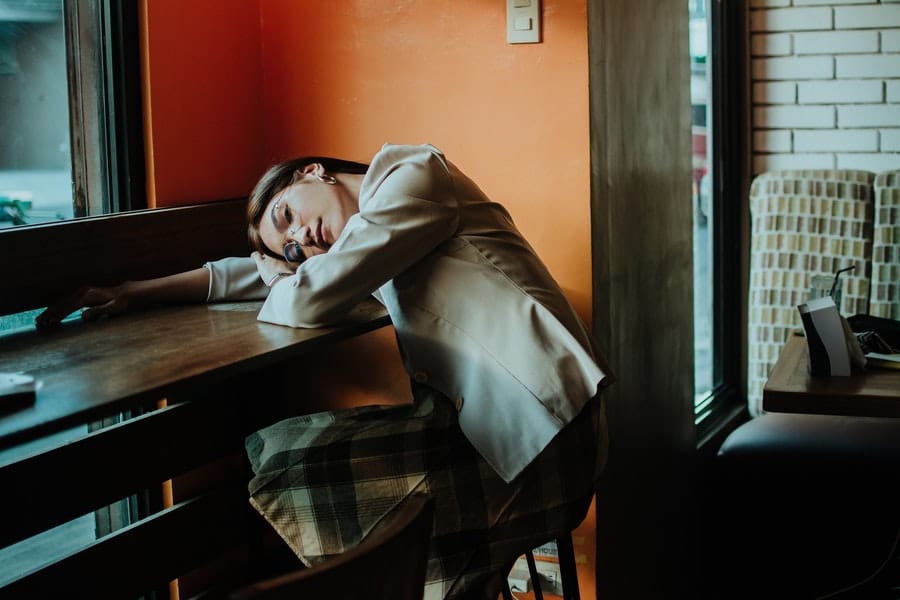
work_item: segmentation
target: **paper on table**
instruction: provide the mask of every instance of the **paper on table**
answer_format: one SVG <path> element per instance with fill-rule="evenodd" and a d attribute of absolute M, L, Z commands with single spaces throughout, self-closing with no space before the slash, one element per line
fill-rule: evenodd
<path fill-rule="evenodd" d="M 864 355 L 867 361 L 867 367 L 885 368 L 896 369 L 900 370 L 900 353 L 886 354 L 882 353 L 871 352 Z"/>
<path fill-rule="evenodd" d="M 0 373 L 0 413 L 16 408 L 24 404 L 34 402 L 36 394 L 37 382 L 33 376 L 22 373 Z"/>

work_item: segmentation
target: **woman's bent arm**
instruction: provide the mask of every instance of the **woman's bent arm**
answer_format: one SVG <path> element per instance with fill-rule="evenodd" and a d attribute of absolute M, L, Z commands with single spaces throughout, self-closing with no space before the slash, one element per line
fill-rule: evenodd
<path fill-rule="evenodd" d="M 67 316 L 80 308 L 86 307 L 81 317 L 88 320 L 104 316 L 120 314 L 152 305 L 161 304 L 177 304 L 202 303 L 206 301 L 209 287 L 209 271 L 205 268 L 199 268 L 173 275 L 149 280 L 127 281 L 115 286 L 105 287 L 84 286 L 73 294 L 54 303 L 36 318 L 35 322 L 38 327 L 55 325 Z"/>

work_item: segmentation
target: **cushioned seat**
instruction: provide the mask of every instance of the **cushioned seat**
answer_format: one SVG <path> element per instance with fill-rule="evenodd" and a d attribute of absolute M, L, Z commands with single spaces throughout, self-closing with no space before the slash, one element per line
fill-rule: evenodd
<path fill-rule="evenodd" d="M 758 597 L 815 598 L 857 582 L 875 572 L 894 550 L 900 522 L 895 489 L 900 471 L 900 419 L 768 413 L 747 422 L 733 432 L 722 445 L 717 456 L 718 507 L 729 513 L 736 526 L 720 533 L 723 580 L 718 585 L 728 587 L 728 597 L 741 598 Z"/>
<path fill-rule="evenodd" d="M 756 469 L 764 476 L 782 473 L 791 477 L 807 472 L 853 477 L 858 473 L 898 474 L 900 464 L 900 420 L 887 418 L 779 413 L 768 413 L 749 421 L 738 428 L 726 439 L 718 453 L 719 460 L 731 468 L 740 467 L 747 474 Z"/>

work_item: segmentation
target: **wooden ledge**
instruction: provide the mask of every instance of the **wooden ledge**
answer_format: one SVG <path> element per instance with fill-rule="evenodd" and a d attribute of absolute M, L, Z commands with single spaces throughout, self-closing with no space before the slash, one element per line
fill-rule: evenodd
<path fill-rule="evenodd" d="M 299 357 L 322 346 L 379 328 L 390 323 L 386 310 L 373 299 L 360 304 L 339 324 L 329 328 L 297 329 L 260 322 L 257 317 L 262 302 L 227 303 L 160 308 L 91 323 L 75 321 L 47 331 L 29 331 L 3 337 L 2 367 L 3 371 L 21 371 L 35 376 L 39 383 L 35 404 L 0 415 L 0 450 L 120 411 L 156 402 L 172 395 L 195 394 L 204 387 Z"/>

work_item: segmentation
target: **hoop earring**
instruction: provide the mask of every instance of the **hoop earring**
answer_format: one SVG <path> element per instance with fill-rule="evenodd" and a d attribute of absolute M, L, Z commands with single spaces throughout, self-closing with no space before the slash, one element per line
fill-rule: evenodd
<path fill-rule="evenodd" d="M 315 175 L 319 181 L 330 185 L 335 185 L 337 182 L 336 178 L 326 173 L 321 174 Z"/>

